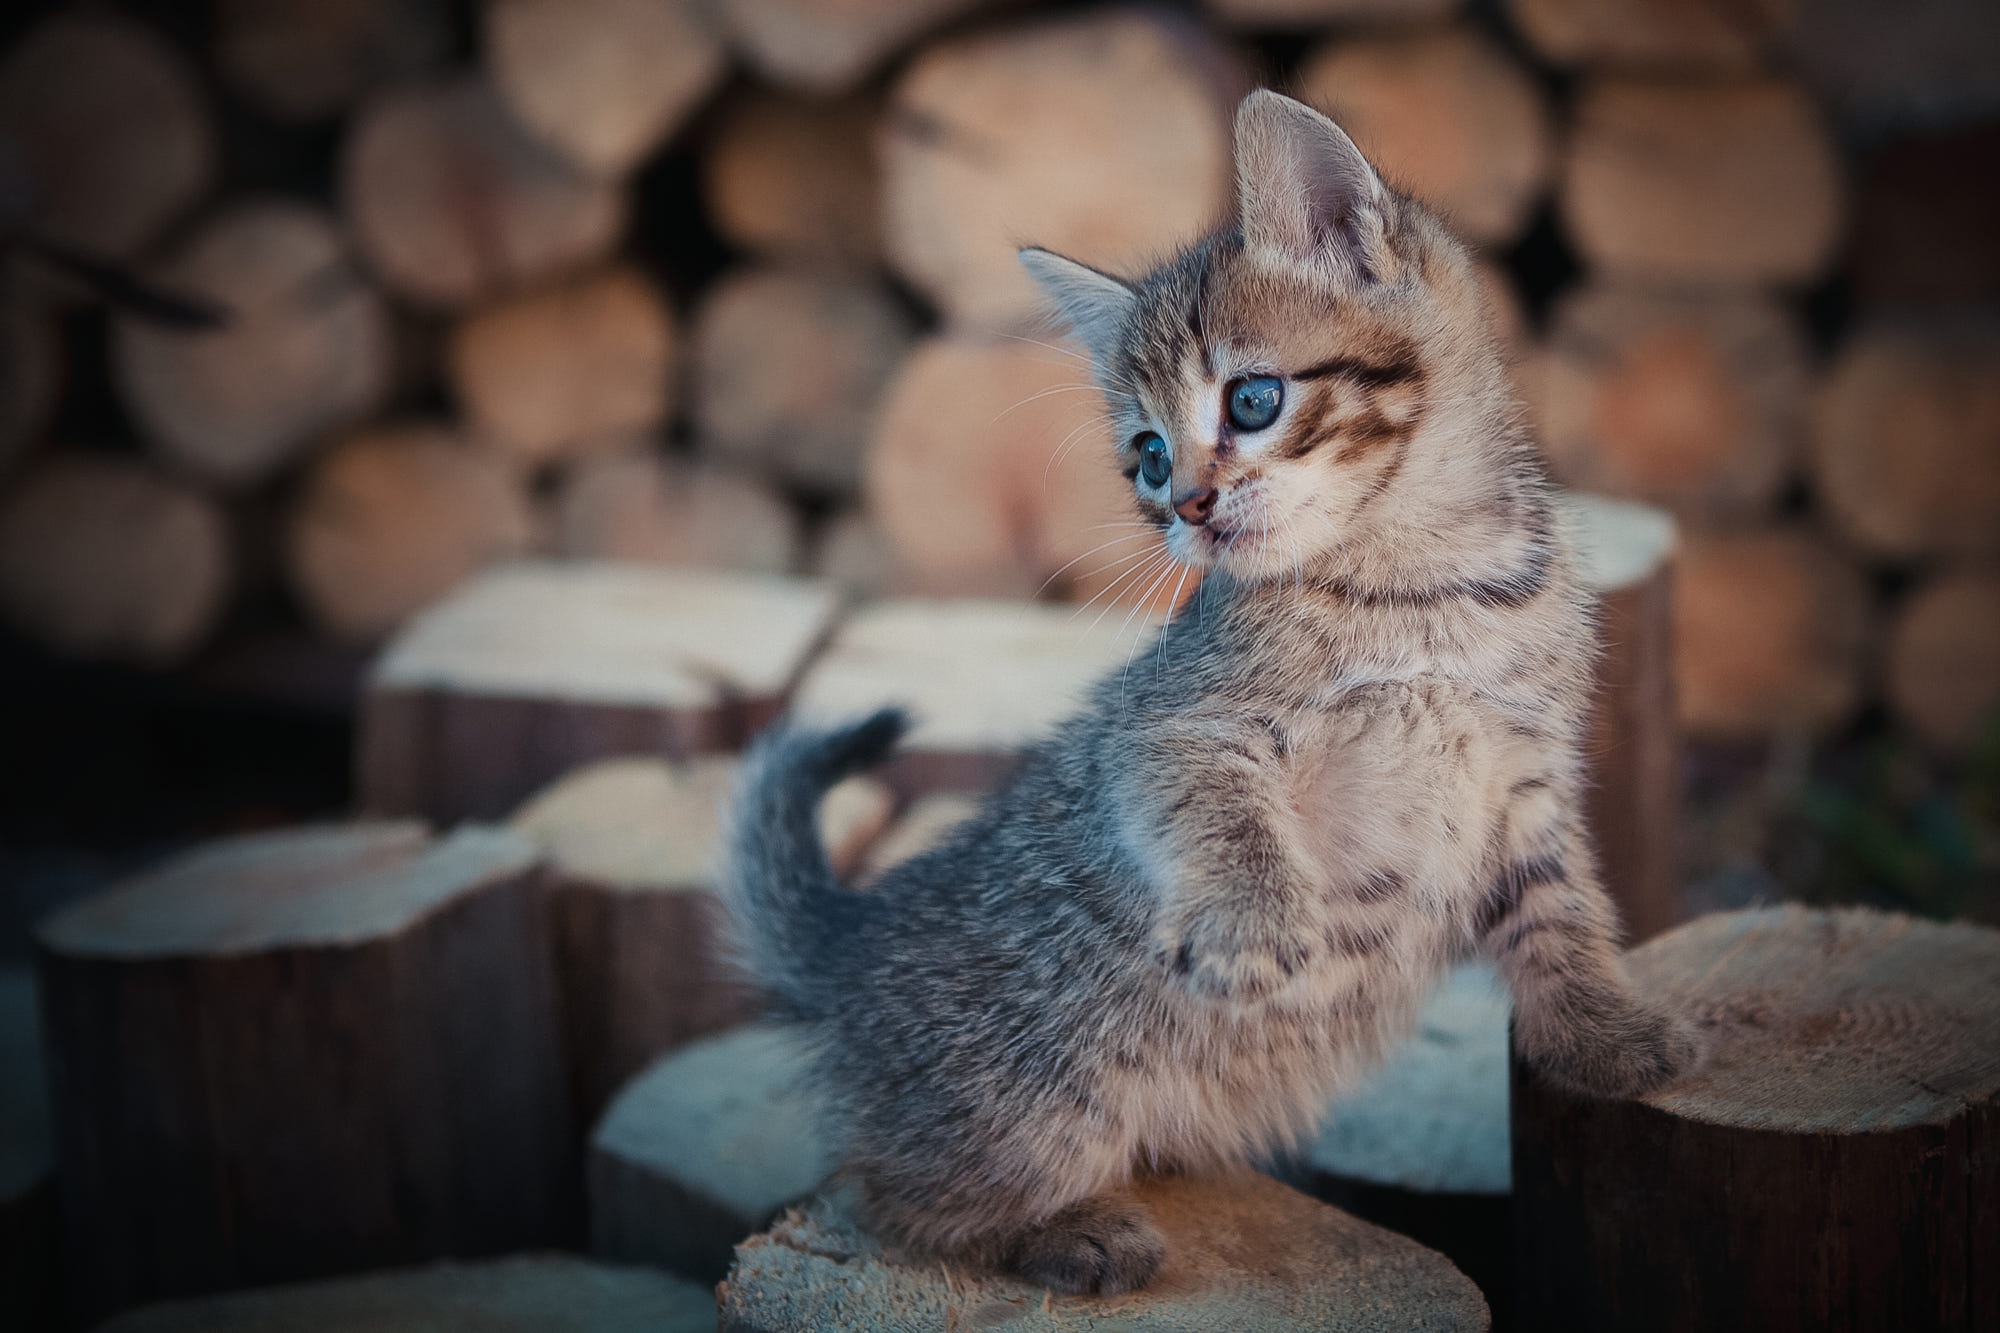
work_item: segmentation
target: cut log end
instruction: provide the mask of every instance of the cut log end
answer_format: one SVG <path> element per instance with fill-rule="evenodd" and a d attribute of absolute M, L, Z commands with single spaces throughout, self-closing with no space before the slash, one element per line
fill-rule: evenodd
<path fill-rule="evenodd" d="M 877 98 L 806 99 L 770 92 L 748 96 L 732 107 L 716 128 L 703 160 L 704 200 L 712 223 L 727 240 L 752 253 L 858 267 L 877 264 L 882 256 L 879 171 L 874 150 L 882 113 Z"/>
<path fill-rule="evenodd" d="M 2000 573 L 1982 570 L 1946 574 L 1919 588 L 1899 611 L 1891 631 L 1888 653 L 1888 697 L 1893 713 L 1932 746 L 1948 754 L 1969 754 L 2000 735 Z"/>
<path fill-rule="evenodd" d="M 773 574 L 791 572 L 798 562 L 800 520 L 793 506 L 765 486 L 736 473 L 650 450 L 572 465 L 564 471 L 554 509 L 555 550 L 568 557 L 732 569 Z"/>

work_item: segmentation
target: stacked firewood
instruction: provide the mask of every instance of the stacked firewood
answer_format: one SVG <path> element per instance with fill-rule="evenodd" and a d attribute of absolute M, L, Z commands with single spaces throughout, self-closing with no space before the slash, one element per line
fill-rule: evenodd
<path fill-rule="evenodd" d="M 1048 322 L 1013 250 L 1030 239 L 1118 271 L 1138 269 L 1228 208 L 1230 107 L 1255 82 L 1282 85 L 1332 110 L 1397 182 L 1446 211 L 1484 254 L 1495 314 L 1561 480 L 1671 507 L 1686 532 L 1677 593 L 1682 717 L 1695 734 L 1726 738 L 1833 731 L 1878 703 L 1938 747 L 1962 748 L 2000 697 L 2000 269 L 1993 258 L 2000 135 L 1964 121 L 1992 105 L 1994 23 L 1972 15 L 1868 29 L 1854 6 L 1562 0 L 1232 0 L 1142 9 L 951 0 L 503 0 L 461 8 L 420 0 L 227 0 L 168 34 L 106 5 L 71 8 L 22 26 L 0 61 L 0 219 L 9 247 L 0 276 L 0 612 L 16 631 L 61 652 L 171 665 L 206 650 L 273 586 L 326 639 L 373 643 L 486 564 L 532 553 L 825 574 L 865 591 L 1043 594 L 1127 609 L 1172 595 L 1153 535 L 1133 524 L 1083 360 Z M 274 194 L 263 156 L 295 146 L 324 171 Z M 78 409 L 108 380 L 120 413 Z"/>

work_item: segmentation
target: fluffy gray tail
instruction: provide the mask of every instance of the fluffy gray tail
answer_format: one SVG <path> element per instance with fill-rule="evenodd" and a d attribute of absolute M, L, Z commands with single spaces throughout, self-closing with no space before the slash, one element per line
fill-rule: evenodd
<path fill-rule="evenodd" d="M 826 1012 L 835 1001 L 827 986 L 830 963 L 863 914 L 865 898 L 847 891 L 834 875 L 818 832 L 816 815 L 824 792 L 839 780 L 881 760 L 908 728 L 908 718 L 900 709 L 887 709 L 833 730 L 804 730 L 781 722 L 767 730 L 748 751 L 728 822 L 723 888 L 738 963 L 788 1016 L 809 1018 Z"/>

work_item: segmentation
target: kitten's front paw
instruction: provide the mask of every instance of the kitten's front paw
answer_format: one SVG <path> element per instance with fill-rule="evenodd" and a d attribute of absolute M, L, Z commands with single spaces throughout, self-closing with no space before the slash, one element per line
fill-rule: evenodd
<path fill-rule="evenodd" d="M 1618 1021 L 1575 1031 L 1554 1044 L 1534 1063 L 1547 1077 L 1585 1095 L 1610 1098 L 1635 1096 L 1650 1092 L 1698 1068 L 1705 1055 L 1705 1044 L 1696 1028 L 1680 1016 L 1636 1005 Z"/>
<path fill-rule="evenodd" d="M 1272 994 L 1305 969 L 1312 955 L 1304 934 L 1271 912 L 1213 909 L 1190 911 L 1169 922 L 1154 936 L 1155 959 L 1175 982 L 1208 997 L 1251 1002 Z"/>

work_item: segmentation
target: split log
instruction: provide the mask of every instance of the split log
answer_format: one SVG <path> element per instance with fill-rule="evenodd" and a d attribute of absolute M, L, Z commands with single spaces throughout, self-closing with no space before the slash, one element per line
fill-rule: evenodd
<path fill-rule="evenodd" d="M 743 250 L 775 257 L 850 266 L 871 266 L 881 261 L 880 176 L 875 147 L 882 117 L 878 99 L 862 96 L 824 100 L 760 91 L 738 101 L 715 127 L 702 160 L 702 196 L 711 224 L 724 239 Z"/>
<path fill-rule="evenodd" d="M 222 615 L 233 580 L 233 551 L 225 517 L 213 499 L 162 476 L 137 459 L 80 452 L 60 453 L 35 466 L 0 501 L 0 612 L 23 634 L 59 652 L 80 657 L 123 659 L 158 665 L 181 659 L 200 646 Z"/>
<path fill-rule="evenodd" d="M 226 324 L 215 330 L 181 330 L 127 313 L 114 319 L 112 367 L 122 399 L 141 429 L 169 462 L 214 485 L 238 489 L 265 480 L 326 432 L 373 412 L 388 391 L 392 356 L 388 309 L 354 269 L 335 221 L 311 206 L 292 202 L 263 202 L 239 206 L 211 220 L 151 273 L 163 288 L 208 300 L 226 312 Z"/>
<path fill-rule="evenodd" d="M 1707 916 L 1632 952 L 1627 966 L 1642 991 L 1698 1020 L 1713 1048 L 1704 1068 L 1638 1100 L 1594 1101 L 1556 1090 L 1516 1060 L 1512 1087 L 1518 1317 L 1523 1328 L 1827 1330 L 1993 1328 L 2000 1320 L 2000 1208 L 2000 932 L 1856 910 L 1817 912 L 1793 907 Z"/>
<path fill-rule="evenodd" d="M 800 523 L 796 511 L 784 499 L 745 477 L 651 450 L 572 464 L 563 474 L 553 517 L 555 552 L 568 557 L 727 568 L 764 573 L 788 573 L 797 567 Z"/>
<path fill-rule="evenodd" d="M 182 55 L 149 27 L 106 10 L 66 10 L 35 25 L 0 60 L 0 147 L 10 159 L 8 193 L 24 193 L 25 216 L 12 218 L 47 240 L 100 258 L 133 259 L 192 207 L 210 187 L 218 167 L 217 136 L 198 75 Z"/>
<path fill-rule="evenodd" d="M 1545 194 L 1553 171 L 1554 147 L 1550 113 L 1537 83 L 1492 39 L 1470 26 L 1339 39 L 1308 56 L 1296 77 L 1298 96 L 1330 112 L 1389 179 L 1444 215 L 1459 235 L 1476 244 L 1504 246 L 1520 238 Z"/>
<path fill-rule="evenodd" d="M 448 1254 L 471 1255 L 563 1241 L 580 1211 L 546 935 L 530 844 L 504 831 L 467 829 L 436 840 L 415 822 L 320 827 L 238 838 L 204 846 L 44 920 L 37 933 L 73 1313 L 86 1319 L 146 1299 L 297 1279 Z"/>
<path fill-rule="evenodd" d="M 372 430 L 349 437 L 321 458 L 308 477 L 288 524 L 285 557 L 289 579 L 319 627 L 336 638 L 358 642 L 376 641 L 486 565 L 527 552 L 534 537 L 534 521 L 523 480 L 504 463 L 471 448 L 440 427 L 406 426 Z"/>
<path fill-rule="evenodd" d="M 213 55 L 218 69 L 234 91 L 265 115 L 284 122 L 305 123 L 331 119 L 377 85 L 409 79 L 442 64 L 451 54 L 453 35 L 449 5 L 436 0 L 221 0 L 214 7 Z"/>
<path fill-rule="evenodd" d="M 0 276 L 0 477 L 4 475 L 36 445 L 55 414 L 66 376 L 63 345 L 54 319 L 14 296 L 7 279 Z"/>
<path fill-rule="evenodd" d="M 1844 721 L 1859 704 L 1872 600 L 1864 578 L 1847 557 L 1817 536 L 1799 530 L 1782 528 L 1758 531 L 1685 534 L 1675 588 L 1675 665 L 1682 723 L 1691 734 L 1718 739 L 1745 739 L 1823 730 Z"/>
<path fill-rule="evenodd" d="M 54 1183 L 53 1129 L 50 1122 L 38 1001 L 32 972 L 22 967 L 0 966 L 0 1325 L 22 1329 L 60 1327 L 61 1297 L 57 1280 L 59 1220 Z"/>
<path fill-rule="evenodd" d="M 617 179 L 632 171 L 672 136 L 698 104 L 717 86 L 726 71 L 726 53 L 704 9 L 690 0 L 497 0 L 484 14 L 485 68 L 492 83 L 528 132 L 595 177 Z"/>
<path fill-rule="evenodd" d="M 105 1323 L 99 1333 L 361 1333 L 365 1330 L 537 1330 L 541 1333 L 708 1333 L 715 1325 L 715 1300 L 710 1289 L 646 1269 L 617 1267 L 551 1254 L 389 1271 L 146 1307 Z"/>
<path fill-rule="evenodd" d="M 490 89 L 476 78 L 464 77 L 389 90 L 363 104 L 348 132 L 341 167 L 342 204 L 359 248 L 386 285 L 404 297 L 428 306 L 456 308 L 584 266 L 613 250 L 624 226 L 627 204 L 618 185 L 590 179 L 556 153 L 529 138 Z"/>
<path fill-rule="evenodd" d="M 497 305 L 470 316 L 454 330 L 447 353 L 448 376 L 473 440 L 530 466 L 586 453 L 629 435 L 662 429 L 669 416 L 679 338 L 669 309 L 650 281 L 633 269 L 619 268 Z"/>
<path fill-rule="evenodd" d="M 820 1183 L 834 1164 L 811 1092 L 804 1044 L 794 1028 L 761 1022 L 696 1043 L 663 1057 L 619 1092 L 592 1134 L 586 1169 L 591 1251 L 597 1258 L 653 1265 L 712 1284 L 727 1273 L 734 1246 Z"/>
<path fill-rule="evenodd" d="M 678 764 L 655 758 L 604 759 L 569 775 L 536 796 L 512 818 L 511 827 L 543 851 L 563 1012 L 579 1124 L 593 1124 L 614 1092 L 659 1055 L 699 1037 L 736 1025 L 754 1013 L 757 999 L 723 960 L 712 880 L 722 855 L 722 817 L 738 775 L 734 758 L 715 756 Z M 880 782 L 857 776 L 838 785 L 825 796 L 820 815 L 821 837 L 837 874 L 850 872 L 887 824 L 893 809 L 892 793 Z"/>
<path fill-rule="evenodd" d="M 1915 303 L 1947 304 L 2000 301 L 2000 249 L 1989 242 L 2000 233 L 2000 126 L 1989 122 L 1893 140 L 1871 153 L 1860 173 L 1853 226 L 1846 248 L 1848 274 L 1859 302 L 1875 306 Z M 2000 13 L 1991 20 L 2000 35 Z"/>
<path fill-rule="evenodd" d="M 2000 572 L 1968 571 L 1945 574 L 1919 588 L 1898 612 L 1888 640 L 1887 698 L 1894 714 L 1930 744 L 1948 753 L 1967 753 L 2000 734 Z"/>
<path fill-rule="evenodd" d="M 1803 333 L 1792 316 L 1772 298 L 1745 291 L 1664 291 L 1613 282 L 1587 285 L 1560 301 L 1538 369 L 1537 405 L 1543 442 L 1555 474 L 1567 484 L 1658 503 L 1687 516 L 1711 520 L 1754 516 L 1774 509 L 1801 462 L 1811 370 Z"/>
<path fill-rule="evenodd" d="M 1125 1328 L 1230 1329 L 1253 1333 L 1299 1330 L 1487 1329 L 1491 1318 L 1478 1288 L 1439 1254 L 1297 1193 L 1267 1177 L 1243 1172 L 1216 1176 L 1153 1179 L 1134 1187 L 1167 1239 L 1168 1258 L 1160 1277 L 1145 1289 L 1115 1298 L 1053 1301 L 1043 1289 L 1016 1278 L 902 1261 L 887 1254 L 859 1220 L 859 1204 L 847 1189 L 819 1197 L 737 1247 L 735 1264 L 717 1292 L 723 1333 L 837 1333 L 894 1326 L 968 1329 L 1004 1326 L 1037 1333 L 1071 1327 L 1076 1314 L 1104 1312 Z"/>
<path fill-rule="evenodd" d="M 1881 325 L 1856 335 L 1841 352 L 1816 403 L 1811 430 L 1813 480 L 1829 519 L 1843 536 L 1873 554 L 1900 560 L 1937 554 L 1988 555 L 2000 553 L 2000 330 L 1989 322 L 1937 324 Z"/>
<path fill-rule="evenodd" d="M 1016 254 L 1022 243 L 1041 245 L 1113 272 L 1124 272 L 1192 239 L 1226 210 L 1231 182 L 1229 119 L 1241 77 L 1227 52 L 1191 28 L 1152 13 L 1118 11 L 1047 20 L 934 44 L 916 58 L 894 85 L 883 145 L 885 239 L 892 264 L 954 321 L 1006 328 L 1036 320 L 1044 308 Z"/>
<path fill-rule="evenodd" d="M 1254 30 L 1281 30 L 1320 29 L 1342 23 L 1422 23 L 1448 18 L 1464 6 L 1465 0 L 1205 0 L 1205 8 L 1221 23 Z"/>
<path fill-rule="evenodd" d="M 842 625 L 798 688 L 795 712 L 829 719 L 846 718 L 894 704 L 908 707 L 916 724 L 882 775 L 906 800 L 936 789 L 981 790 L 995 782 L 1022 746 L 1045 735 L 1080 706 L 1090 685 L 1130 660 L 1136 646 L 1127 635 L 1095 633 L 1067 607 L 987 599 L 939 600 L 910 599 L 879 602 L 860 609 Z"/>
<path fill-rule="evenodd" d="M 740 56 L 767 81 L 821 93 L 835 93 L 854 87 L 915 38 L 951 18 L 978 7 L 987 0 L 718 0 L 719 17 Z"/>
<path fill-rule="evenodd" d="M 391 642 L 371 670 L 361 706 L 357 790 L 362 808 L 378 814 L 422 816 L 437 822 L 503 817 L 542 787 L 586 761 L 642 753 L 678 759 L 738 747 L 776 715 L 839 611 L 836 590 L 814 581 L 582 561 L 518 563 L 487 572 L 416 618 Z"/>
<path fill-rule="evenodd" d="M 1607 66 L 1628 68 L 1754 70 L 1763 66 L 1767 52 L 1794 22 L 1801 0 L 1757 0 L 1720 6 L 1662 0 L 1509 0 L 1507 7 L 1514 25 L 1537 55 L 1558 66 Z"/>
<path fill-rule="evenodd" d="M 868 430 L 881 392 L 906 353 L 916 330 L 908 313 L 882 285 L 862 278 L 775 269 L 748 269 L 726 276 L 710 287 L 694 320 L 692 390 L 697 449 L 747 470 L 763 469 L 816 493 L 849 499 L 859 490 Z"/>
<path fill-rule="evenodd" d="M 1699 283 L 1807 283 L 1821 275 L 1839 240 L 1843 217 L 1843 196 L 1836 148 L 1807 93 L 1790 83 L 1768 79 L 1686 82 L 1599 78 L 1584 89 L 1577 103 L 1571 144 L 1559 192 L 1559 209 L 1566 231 L 1587 262 L 1608 275 Z"/>

